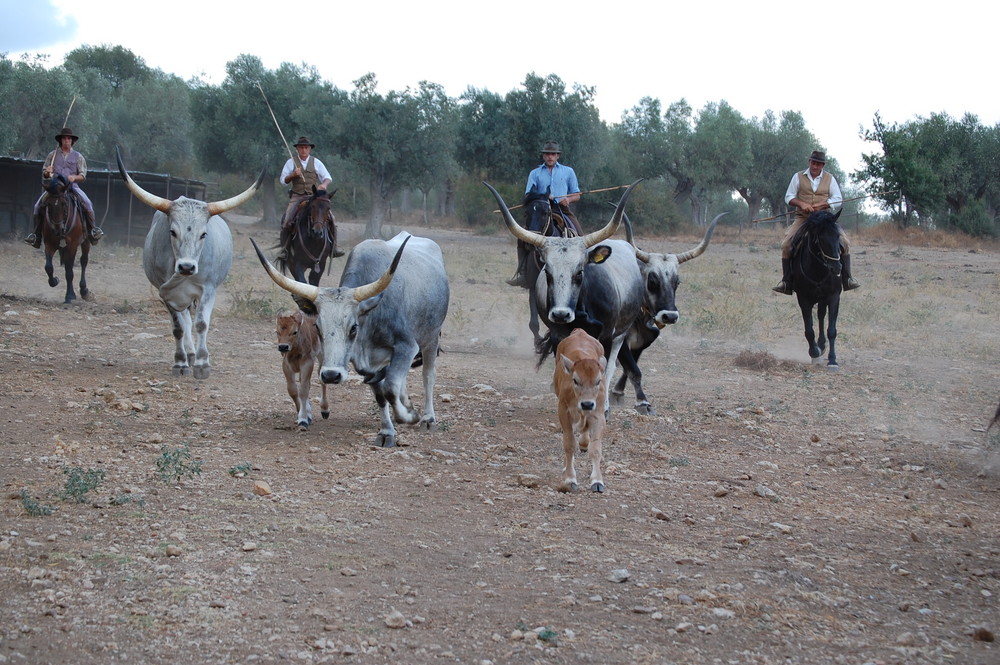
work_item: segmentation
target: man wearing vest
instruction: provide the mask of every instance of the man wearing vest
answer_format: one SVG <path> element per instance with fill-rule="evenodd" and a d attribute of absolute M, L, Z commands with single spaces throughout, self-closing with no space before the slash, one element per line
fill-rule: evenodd
<path fill-rule="evenodd" d="M 305 136 L 300 136 L 294 145 L 297 155 L 286 161 L 281 174 L 281 182 L 286 185 L 290 184 L 289 201 L 282 222 L 279 244 L 281 248 L 281 253 L 285 253 L 292 233 L 299 204 L 311 197 L 313 184 L 320 191 L 325 192 L 332 181 L 328 170 L 320 160 L 311 155 L 311 150 L 316 146 Z M 335 246 L 332 253 L 333 257 L 343 256 L 344 252 Z M 329 219 L 332 231 L 333 220 Z"/>
<path fill-rule="evenodd" d="M 839 185 L 831 173 L 825 171 L 826 154 L 819 150 L 811 152 L 808 169 L 793 175 L 786 192 L 785 199 L 786 204 L 796 207 L 795 220 L 786 231 L 782 244 L 782 280 L 771 290 L 788 295 L 792 294 L 790 262 L 791 242 L 795 234 L 812 212 L 827 209 L 836 210 L 842 205 L 843 199 Z M 846 234 L 841 229 L 841 254 L 843 287 L 845 291 L 860 288 L 860 283 L 851 276 L 850 247 Z"/>

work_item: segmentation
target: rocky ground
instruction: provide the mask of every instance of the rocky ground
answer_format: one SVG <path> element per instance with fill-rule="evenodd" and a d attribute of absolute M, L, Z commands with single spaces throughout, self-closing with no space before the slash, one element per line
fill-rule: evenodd
<path fill-rule="evenodd" d="M 985 428 L 996 407 L 1000 253 L 856 243 L 855 270 L 866 287 L 845 297 L 837 373 L 809 364 L 794 301 L 773 293 L 778 236 L 719 235 L 705 256 L 683 266 L 682 319 L 642 358 L 655 416 L 614 408 L 605 442 L 607 493 L 558 493 L 561 449 L 549 362 L 535 372 L 523 293 L 503 284 L 513 265 L 511 238 L 422 229 L 441 243 L 448 265 L 453 295 L 438 370 L 438 431 L 424 435 L 403 426 L 395 450 L 372 447 L 378 424 L 370 391 L 357 380 L 331 388 L 332 416 L 303 431 L 296 427 L 274 343 L 274 311 L 292 302 L 269 283 L 247 240 L 274 232 L 234 220 L 237 257 L 211 329 L 212 375 L 204 381 L 170 375 L 173 345 L 167 317 L 142 275 L 140 251 L 106 241 L 94 249 L 89 275 L 94 301 L 68 306 L 44 283 L 41 254 L 15 241 L 0 243 L 3 280 L 0 289 L 0 517 L 0 663 L 656 663 L 727 664 L 996 663 L 1000 584 L 999 438 Z M 691 238 L 650 243 L 649 250 L 686 249 Z M 415 403 L 423 402 L 416 371 L 410 387 Z M 336 284 L 342 259 L 323 283 Z"/>

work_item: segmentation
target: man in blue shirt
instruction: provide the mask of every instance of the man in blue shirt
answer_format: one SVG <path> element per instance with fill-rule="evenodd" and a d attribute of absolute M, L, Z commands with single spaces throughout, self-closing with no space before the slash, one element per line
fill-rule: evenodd
<path fill-rule="evenodd" d="M 541 157 L 543 163 L 529 173 L 525 193 L 525 204 L 540 198 L 547 198 L 550 202 L 558 205 L 558 210 L 567 221 L 571 223 L 578 235 L 582 235 L 582 228 L 569 206 L 580 199 L 580 189 L 575 171 L 571 167 L 558 163 L 562 151 L 557 141 L 549 140 L 542 146 Z M 506 282 L 513 286 L 530 287 L 525 280 L 525 264 L 529 250 L 521 240 L 517 244 L 518 256 L 517 273 Z M 529 226 L 530 230 L 539 232 L 543 231 Z"/>

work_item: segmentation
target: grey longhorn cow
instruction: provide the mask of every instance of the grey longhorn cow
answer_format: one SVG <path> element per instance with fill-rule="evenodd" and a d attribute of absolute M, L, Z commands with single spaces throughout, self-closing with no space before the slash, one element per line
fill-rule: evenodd
<path fill-rule="evenodd" d="M 531 293 L 537 304 L 537 312 L 549 331 L 541 345 L 535 345 L 540 355 L 539 366 L 575 328 L 582 328 L 602 343 L 609 366 L 617 358 L 626 336 L 640 312 L 643 294 L 641 277 L 633 246 L 624 240 L 608 240 L 619 229 L 627 200 L 639 181 L 626 188 L 611 220 L 604 228 L 581 237 L 548 237 L 525 229 L 517 224 L 499 193 L 486 183 L 499 205 L 508 229 L 516 238 L 538 248 L 543 267 Z M 605 374 L 605 415 L 610 410 L 609 390 L 613 372 L 608 370 Z"/>
<path fill-rule="evenodd" d="M 156 210 L 143 248 L 143 267 L 148 280 L 158 291 L 172 318 L 175 347 L 173 374 L 177 376 L 191 374 L 198 379 L 208 379 L 211 369 L 207 341 L 217 289 L 226 277 L 231 266 L 233 249 L 232 237 L 226 222 L 219 215 L 249 200 L 259 188 L 266 172 L 262 170 L 255 183 L 241 194 L 219 202 L 204 202 L 182 196 L 172 201 L 149 193 L 136 184 L 126 171 L 120 152 L 115 148 L 120 173 L 128 189 L 142 202 Z M 195 344 L 192 327 L 198 338 Z"/>
<path fill-rule="evenodd" d="M 349 362 L 371 388 L 381 412 L 381 428 L 375 440 L 376 445 L 390 447 L 396 444 L 396 432 L 391 415 L 400 423 L 415 424 L 428 431 L 436 427 L 433 397 L 440 332 L 448 310 L 449 286 L 440 247 L 432 240 L 401 233 L 388 241 L 367 239 L 355 246 L 348 257 L 338 287 L 320 287 L 295 281 L 281 274 L 264 256 L 257 244 L 253 243 L 262 265 L 275 283 L 292 294 L 305 312 L 315 309 L 322 342 L 322 364 L 319 378 L 326 384 L 338 384 L 347 379 Z M 422 417 L 412 406 L 407 389 L 407 374 L 419 356 L 423 374 L 424 400 Z"/>
<path fill-rule="evenodd" d="M 653 414 L 654 410 L 645 393 L 642 384 L 642 374 L 638 364 L 639 357 L 658 337 L 663 327 L 678 322 L 680 316 L 676 303 L 676 292 L 681 282 L 679 270 L 680 264 L 700 256 L 707 249 L 717 223 L 726 213 L 721 213 L 713 219 L 700 243 L 687 251 L 677 254 L 647 252 L 636 247 L 635 252 L 644 283 L 644 299 L 641 316 L 636 319 L 619 354 L 618 359 L 623 371 L 611 392 L 611 400 L 615 405 L 623 402 L 626 381 L 630 381 L 636 394 L 635 408 L 639 413 Z M 628 215 L 624 214 L 627 241 L 635 247 L 632 226 Z"/>

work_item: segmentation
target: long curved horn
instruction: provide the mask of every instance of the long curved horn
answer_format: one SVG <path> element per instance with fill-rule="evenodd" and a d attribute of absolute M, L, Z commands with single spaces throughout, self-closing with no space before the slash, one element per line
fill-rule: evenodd
<path fill-rule="evenodd" d="M 640 249 L 634 244 L 633 231 L 630 220 L 627 213 L 623 213 L 623 220 L 625 225 L 627 241 L 632 245 L 635 251 L 636 258 L 644 263 L 649 263 L 651 259 L 651 255 L 650 253 Z"/>
<path fill-rule="evenodd" d="M 291 279 L 277 271 L 274 267 L 265 257 L 263 253 L 253 238 L 250 238 L 252 244 L 261 263 L 269 275 L 276 284 L 287 291 L 293 294 L 314 302 L 319 295 L 320 291 L 319 287 L 304 283 Z"/>
<path fill-rule="evenodd" d="M 240 205 L 253 197 L 263 181 L 266 171 L 266 165 L 261 171 L 255 183 L 242 193 L 226 200 L 208 203 L 208 209 L 209 215 L 219 215 Z"/>
<path fill-rule="evenodd" d="M 514 219 L 505 203 L 499 193 L 487 182 L 482 183 L 491 191 L 498 203 L 508 229 L 517 239 L 534 246 L 541 247 L 544 243 L 544 237 L 540 234 L 525 229 L 518 224 Z"/>
<path fill-rule="evenodd" d="M 616 210 L 611 220 L 606 226 L 599 230 L 586 235 L 583 239 L 585 246 L 589 248 L 611 237 L 619 229 L 624 211 L 624 207 L 633 189 L 644 179 L 639 179 L 631 184 L 625 191 L 616 207 Z"/>
<path fill-rule="evenodd" d="M 170 200 L 159 197 L 150 193 L 138 186 L 128 174 L 125 168 L 118 146 L 116 146 L 116 153 L 117 161 L 120 173 L 127 187 L 140 201 L 153 208 L 163 212 L 169 214 L 172 203 Z"/>
<path fill-rule="evenodd" d="M 399 248 L 390 266 L 382 276 L 374 282 L 364 286 L 355 287 L 353 295 L 356 300 L 360 302 L 377 295 L 383 291 L 389 286 L 397 267 L 406 244 L 413 235 L 408 235 Z"/>
<path fill-rule="evenodd" d="M 120 173 L 128 188 L 140 201 L 157 210 L 167 213 L 171 210 L 172 201 L 152 194 L 139 186 L 128 174 L 120 154 L 120 149 L 116 145 L 116 157 Z M 266 171 L 266 166 L 261 172 L 253 185 L 241 194 L 222 201 L 208 203 L 208 215 L 217 215 L 232 209 L 243 203 L 253 196 L 263 181 Z"/>
<path fill-rule="evenodd" d="M 713 234 L 716 223 L 725 215 L 729 212 L 724 212 L 715 217 L 708 228 L 705 235 L 700 243 L 695 247 L 676 256 L 679 264 L 697 257 L 703 253 L 707 248 Z"/>

